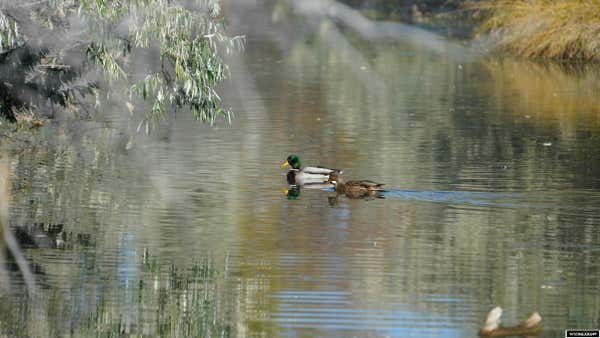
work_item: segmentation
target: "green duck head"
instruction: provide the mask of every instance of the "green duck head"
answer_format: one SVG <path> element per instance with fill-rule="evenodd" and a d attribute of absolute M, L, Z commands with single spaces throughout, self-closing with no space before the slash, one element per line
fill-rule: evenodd
<path fill-rule="evenodd" d="M 288 165 L 289 165 L 294 169 L 298 169 L 298 171 L 301 167 L 301 163 L 300 159 L 298 155 L 292 154 L 287 157 L 286 161 L 284 161 L 281 165 L 282 168 Z"/>

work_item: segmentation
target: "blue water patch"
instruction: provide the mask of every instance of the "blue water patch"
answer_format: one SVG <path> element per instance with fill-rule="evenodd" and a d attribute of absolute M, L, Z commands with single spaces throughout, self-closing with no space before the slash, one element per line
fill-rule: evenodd
<path fill-rule="evenodd" d="M 409 305 L 400 303 L 389 307 L 382 307 L 377 303 L 372 303 L 351 292 L 343 290 L 283 290 L 271 296 L 277 302 L 279 311 L 275 312 L 270 316 L 269 320 L 276 323 L 282 329 L 281 336 L 298 337 L 297 329 L 322 330 L 320 336 L 359 336 L 416 337 L 445 337 L 449 338 L 470 336 L 474 331 L 467 329 L 464 324 L 467 320 L 463 311 L 455 311 L 454 304 L 463 302 L 460 298 L 444 295 L 438 297 L 438 313 L 423 309 L 419 310 Z M 443 301 L 448 298 L 448 302 Z"/>
<path fill-rule="evenodd" d="M 541 203 L 539 198 L 517 193 L 471 192 L 473 191 L 448 191 L 400 189 L 388 189 L 379 195 L 386 198 L 394 197 L 429 202 L 456 204 L 464 204 L 478 206 L 505 207 L 506 208 L 529 208 L 542 209 L 551 208 L 552 204 Z M 327 191 L 334 191 L 334 188 L 326 188 Z M 548 202 L 546 197 L 543 202 Z"/>
<path fill-rule="evenodd" d="M 514 208 L 543 208 L 543 206 L 530 204 L 522 200 L 522 197 L 517 194 L 499 193 L 477 192 L 451 191 L 432 191 L 412 190 L 390 189 L 381 194 L 385 197 L 397 197 L 422 201 L 447 203 L 458 204 L 466 204 L 480 206 L 488 206 Z"/>

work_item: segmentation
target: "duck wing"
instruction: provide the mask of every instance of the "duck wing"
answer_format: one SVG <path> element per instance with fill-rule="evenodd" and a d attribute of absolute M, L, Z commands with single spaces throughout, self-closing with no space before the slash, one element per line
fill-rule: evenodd
<path fill-rule="evenodd" d="M 367 180 L 363 180 L 359 182 L 364 186 L 370 188 L 379 188 L 383 186 L 385 184 L 375 182 L 373 181 Z"/>
<path fill-rule="evenodd" d="M 383 191 L 385 190 L 381 187 L 385 184 L 375 182 L 368 180 L 362 180 L 358 181 L 353 181 L 345 182 L 346 186 L 352 186 L 364 188 L 368 190 L 377 191 Z"/>
<path fill-rule="evenodd" d="M 332 187 L 332 185 L 327 183 L 310 183 L 302 186 L 303 189 L 311 189 L 322 190 L 327 189 Z"/>
<path fill-rule="evenodd" d="M 341 174 L 342 172 L 341 170 L 337 169 L 328 168 L 320 166 L 315 166 L 317 167 L 305 167 L 300 170 L 303 172 L 309 174 L 317 174 L 328 175 L 332 173 L 337 173 Z"/>
<path fill-rule="evenodd" d="M 324 183 L 328 182 L 329 178 L 329 174 L 321 174 L 309 173 L 301 171 L 301 172 L 296 174 L 295 176 L 295 180 L 296 184 L 302 185 L 320 183 Z"/>

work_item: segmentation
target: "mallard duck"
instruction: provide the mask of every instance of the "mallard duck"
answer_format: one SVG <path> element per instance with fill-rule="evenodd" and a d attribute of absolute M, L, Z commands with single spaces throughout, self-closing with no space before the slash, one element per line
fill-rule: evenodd
<path fill-rule="evenodd" d="M 331 181 L 331 174 L 339 175 L 342 174 L 342 170 L 323 167 L 319 166 L 315 167 L 306 167 L 302 168 L 300 159 L 298 155 L 293 154 L 288 156 L 286 160 L 281 165 L 282 168 L 289 165 L 292 169 L 286 174 L 288 184 L 293 185 L 302 185 L 322 183 L 326 183 Z"/>
<path fill-rule="evenodd" d="M 344 182 L 338 174 L 333 174 L 330 181 L 334 186 L 337 193 L 344 194 L 350 198 L 378 197 L 380 193 L 386 191 L 381 187 L 385 184 L 375 182 L 368 180 L 355 180 Z"/>

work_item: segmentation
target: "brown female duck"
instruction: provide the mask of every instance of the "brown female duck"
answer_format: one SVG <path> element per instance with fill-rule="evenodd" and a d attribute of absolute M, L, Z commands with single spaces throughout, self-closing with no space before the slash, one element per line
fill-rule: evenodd
<path fill-rule="evenodd" d="M 355 198 L 376 197 L 386 190 L 382 187 L 384 184 L 375 182 L 368 180 L 354 180 L 345 182 L 338 174 L 332 173 L 331 175 L 330 182 L 334 185 L 336 192 L 340 194 L 344 194 L 350 198 Z"/>

